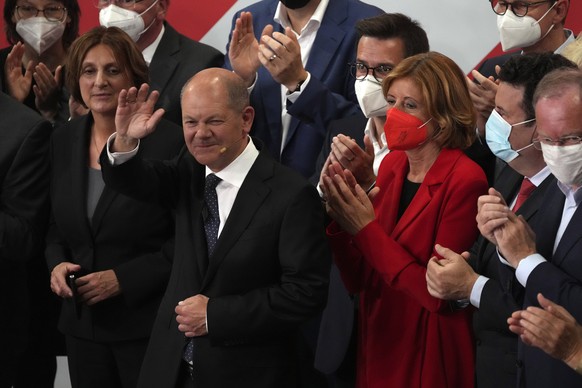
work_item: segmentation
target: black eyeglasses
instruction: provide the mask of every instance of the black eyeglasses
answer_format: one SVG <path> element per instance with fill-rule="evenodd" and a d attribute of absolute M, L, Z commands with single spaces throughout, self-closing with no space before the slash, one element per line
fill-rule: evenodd
<path fill-rule="evenodd" d="M 537 150 L 541 150 L 541 144 L 552 145 L 563 146 L 576 145 L 582 143 L 582 137 L 575 135 L 568 135 L 570 136 L 565 136 L 558 139 L 554 140 L 550 138 L 536 138 L 532 140 L 534 146 Z"/>
<path fill-rule="evenodd" d="M 350 73 L 354 78 L 358 80 L 362 80 L 372 71 L 373 76 L 378 82 L 382 82 L 383 79 L 392 71 L 393 67 L 388 65 L 381 65 L 374 67 L 370 67 L 360 62 L 354 63 L 349 63 Z"/>
<path fill-rule="evenodd" d="M 18 4 L 15 8 L 19 19 L 26 19 L 39 16 L 37 15 L 42 12 L 43 16 L 49 21 L 55 22 L 64 20 L 66 13 L 66 8 L 58 6 L 51 6 L 44 9 L 38 9 L 35 7 L 27 5 L 18 6 Z"/>
<path fill-rule="evenodd" d="M 554 2 L 557 0 L 545 0 L 533 2 L 519 1 L 509 2 L 502 0 L 489 0 L 492 8 L 494 12 L 498 15 L 505 15 L 509 6 L 513 12 L 517 17 L 522 17 L 526 16 L 528 12 L 530 7 L 536 7 L 541 4 L 550 2 Z"/>

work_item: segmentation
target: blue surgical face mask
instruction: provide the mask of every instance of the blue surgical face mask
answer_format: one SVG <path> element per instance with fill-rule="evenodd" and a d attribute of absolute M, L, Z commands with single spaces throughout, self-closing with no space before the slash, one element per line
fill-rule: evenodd
<path fill-rule="evenodd" d="M 509 137 L 513 126 L 525 124 L 534 121 L 536 118 L 513 124 L 509 124 L 506 120 L 501 117 L 498 112 L 494 109 L 491 114 L 486 124 L 486 140 L 489 147 L 495 156 L 508 163 L 518 157 L 520 152 L 534 145 L 532 143 L 518 150 L 513 150 L 509 141 Z"/>

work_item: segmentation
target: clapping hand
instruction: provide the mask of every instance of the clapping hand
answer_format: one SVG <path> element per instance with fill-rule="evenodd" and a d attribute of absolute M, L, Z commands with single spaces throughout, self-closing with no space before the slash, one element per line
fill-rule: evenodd
<path fill-rule="evenodd" d="M 242 12 L 235 22 L 235 27 L 232 33 L 229 49 L 229 59 L 232 67 L 235 73 L 245 80 L 248 88 L 254 81 L 255 75 L 261 64 L 258 56 L 259 44 L 254 34 L 254 30 L 252 22 L 252 14 L 249 12 Z M 272 32 L 272 26 L 268 25 L 262 33 L 268 33 Z"/>
<path fill-rule="evenodd" d="M 36 84 L 32 87 L 35 95 L 35 105 L 43 117 L 49 120 L 53 120 L 58 114 L 59 105 L 58 104 L 59 97 L 58 96 L 62 81 L 62 66 L 57 66 L 54 76 L 45 64 L 39 63 L 35 68 L 33 75 Z"/>
<path fill-rule="evenodd" d="M 25 48 L 24 44 L 22 42 L 18 42 L 13 47 L 7 57 L 5 64 L 5 75 L 7 86 L 10 96 L 11 96 L 20 102 L 23 102 L 29 94 L 31 89 L 34 65 L 32 60 L 28 61 L 24 74 L 22 71 L 22 64 Z"/>
<path fill-rule="evenodd" d="M 323 176 L 323 183 L 322 190 L 326 199 L 326 210 L 331 217 L 347 232 L 352 235 L 355 235 L 369 223 L 375 219 L 375 212 L 371 201 L 378 192 L 379 188 L 374 188 L 369 195 L 358 185 L 354 177 L 349 170 L 341 170 L 341 166 L 337 163 L 331 163 L 328 170 L 328 175 Z"/>

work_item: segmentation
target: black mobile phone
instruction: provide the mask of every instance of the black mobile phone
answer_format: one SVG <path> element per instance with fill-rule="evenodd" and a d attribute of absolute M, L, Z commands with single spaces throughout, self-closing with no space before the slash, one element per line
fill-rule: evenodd
<path fill-rule="evenodd" d="M 76 281 L 78 274 L 76 273 L 69 273 L 66 279 L 68 285 L 72 292 L 72 300 L 76 316 L 80 318 L 82 309 L 80 296 L 78 292 Z"/>

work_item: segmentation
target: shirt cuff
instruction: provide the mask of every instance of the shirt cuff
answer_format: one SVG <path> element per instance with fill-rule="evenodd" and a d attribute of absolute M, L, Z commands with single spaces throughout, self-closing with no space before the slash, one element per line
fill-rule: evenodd
<path fill-rule="evenodd" d="M 301 85 L 300 90 L 291 92 L 291 93 L 286 96 L 288 101 L 292 103 L 293 103 L 298 99 L 302 92 L 306 87 L 310 80 L 311 76 L 309 72 L 307 72 L 307 77 L 303 83 Z"/>
<path fill-rule="evenodd" d="M 522 260 L 521 260 L 516 269 L 515 275 L 517 279 L 523 287 L 526 287 L 527 281 L 532 271 L 540 264 L 546 262 L 543 256 L 537 253 L 528 256 Z"/>
<path fill-rule="evenodd" d="M 250 95 L 254 89 L 256 85 L 258 78 L 258 73 L 259 72 L 255 73 L 255 77 L 253 83 L 248 87 L 247 88 L 248 94 Z"/>
<path fill-rule="evenodd" d="M 138 143 L 136 147 L 132 150 L 127 152 L 111 152 L 110 148 L 112 143 L 115 139 L 116 133 L 114 133 L 107 139 L 107 151 L 108 159 L 111 165 L 114 166 L 120 165 L 126 162 L 135 156 L 139 149 L 140 141 L 138 138 Z"/>
<path fill-rule="evenodd" d="M 470 302 L 474 307 L 479 308 L 480 306 L 480 301 L 483 289 L 484 289 L 485 285 L 489 279 L 489 278 L 480 275 L 474 284 L 470 295 Z"/>
<path fill-rule="evenodd" d="M 496 250 L 496 251 L 500 262 L 505 265 L 513 268 L 509 262 L 503 258 L 503 257 L 500 253 L 497 247 Z"/>

